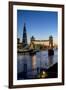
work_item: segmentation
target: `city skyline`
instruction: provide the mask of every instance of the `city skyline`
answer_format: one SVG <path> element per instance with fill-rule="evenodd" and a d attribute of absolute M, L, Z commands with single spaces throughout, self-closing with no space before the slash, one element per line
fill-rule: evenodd
<path fill-rule="evenodd" d="M 20 38 L 21 42 L 22 40 L 23 35 L 22 37 L 23 33 L 24 22 L 26 25 L 27 34 L 28 42 L 29 42 L 31 37 L 33 36 L 37 39 L 39 40 L 43 40 L 48 39 L 50 35 L 52 35 L 54 40 L 54 44 L 55 42 L 57 45 L 58 35 L 58 25 L 57 27 L 58 21 L 58 13 L 57 12 L 45 11 L 38 11 L 24 10 L 17 10 L 17 37 Z"/>

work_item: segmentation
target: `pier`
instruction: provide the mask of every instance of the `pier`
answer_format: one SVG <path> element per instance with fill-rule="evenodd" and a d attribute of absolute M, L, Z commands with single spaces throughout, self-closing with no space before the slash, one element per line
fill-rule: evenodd
<path fill-rule="evenodd" d="M 22 50 L 24 49 L 20 49 L 16 52 L 23 54 L 26 54 L 27 53 L 31 55 L 32 54 L 37 54 L 35 53 L 39 52 L 39 50 L 31 49 L 26 49 Z"/>

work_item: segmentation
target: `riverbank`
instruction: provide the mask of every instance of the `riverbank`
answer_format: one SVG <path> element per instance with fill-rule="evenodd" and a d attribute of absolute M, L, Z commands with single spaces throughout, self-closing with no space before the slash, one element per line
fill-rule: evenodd
<path fill-rule="evenodd" d="M 55 64 L 46 71 L 48 75 L 46 78 L 57 78 L 58 76 L 58 63 Z"/>

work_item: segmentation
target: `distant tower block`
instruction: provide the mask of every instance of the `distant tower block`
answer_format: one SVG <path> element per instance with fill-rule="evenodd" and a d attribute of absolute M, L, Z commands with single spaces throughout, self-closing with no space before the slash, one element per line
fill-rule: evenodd
<path fill-rule="evenodd" d="M 17 44 L 21 43 L 20 42 L 20 39 L 18 37 L 17 39 Z"/>
<path fill-rule="evenodd" d="M 27 36 L 26 27 L 24 23 L 23 34 L 23 39 L 22 40 L 23 48 L 27 46 Z"/>

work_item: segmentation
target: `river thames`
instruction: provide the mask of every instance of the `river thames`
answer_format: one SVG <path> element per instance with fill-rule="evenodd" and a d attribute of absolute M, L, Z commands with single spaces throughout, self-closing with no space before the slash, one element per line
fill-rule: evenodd
<path fill-rule="evenodd" d="M 18 54 L 17 59 L 17 78 L 18 80 L 27 79 L 33 79 L 34 78 L 35 79 L 38 74 L 39 73 L 40 73 L 41 68 L 43 70 L 47 70 L 55 64 L 58 63 L 58 50 L 54 50 L 54 55 L 52 56 L 48 56 L 48 51 L 46 50 L 44 51 L 37 52 L 35 55 L 24 54 L 26 55 L 20 54 Z M 57 73 L 57 72 L 56 71 L 56 73 Z"/>

